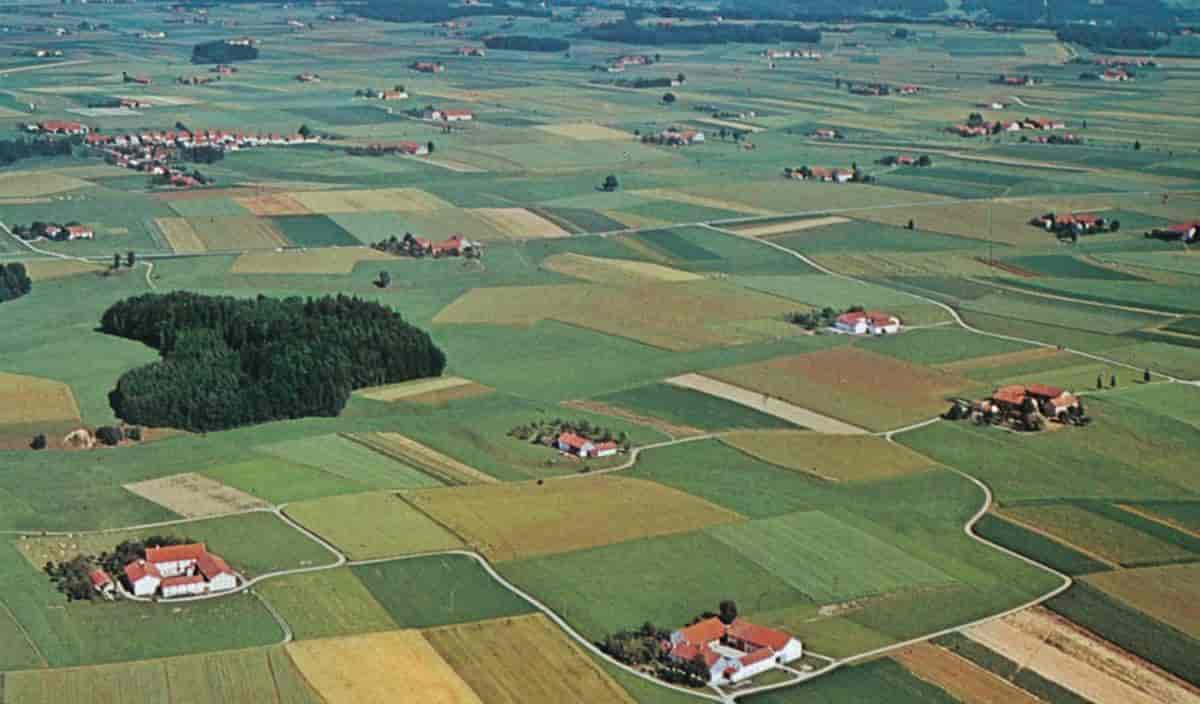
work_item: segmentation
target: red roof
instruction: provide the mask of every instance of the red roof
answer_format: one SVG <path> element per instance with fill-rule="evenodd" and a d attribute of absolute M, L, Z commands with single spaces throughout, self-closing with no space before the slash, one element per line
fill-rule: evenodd
<path fill-rule="evenodd" d="M 471 110 L 463 109 L 444 109 L 440 111 L 446 116 L 469 116 L 473 114 Z"/>
<path fill-rule="evenodd" d="M 1175 224 L 1166 228 L 1167 231 L 1182 234 L 1186 234 L 1194 228 L 1200 227 L 1200 222 L 1190 222 L 1186 223 Z"/>
<path fill-rule="evenodd" d="M 201 584 L 205 582 L 205 577 L 198 575 L 192 576 L 182 576 L 167 578 L 163 580 L 161 586 L 165 589 L 176 586 L 183 586 L 195 584 Z"/>
<path fill-rule="evenodd" d="M 146 560 L 152 563 L 171 562 L 189 560 L 198 560 L 208 553 L 204 543 L 193 543 L 181 545 L 150 548 L 146 549 Z"/>
<path fill-rule="evenodd" d="M 78 235 L 81 234 L 90 233 L 93 231 L 90 227 L 79 225 L 70 225 L 65 228 L 69 233 Z"/>
<path fill-rule="evenodd" d="M 54 120 L 39 123 L 39 127 L 46 131 L 79 131 L 83 127 L 81 123 L 75 122 Z"/>
<path fill-rule="evenodd" d="M 614 441 L 607 441 L 594 444 L 597 451 L 601 451 L 613 449 L 617 449 L 619 444 Z"/>
<path fill-rule="evenodd" d="M 1063 394 L 1065 390 L 1061 388 L 1037 383 L 1026 385 L 1025 389 L 1028 394 L 1035 396 L 1049 398 L 1055 398 Z"/>
<path fill-rule="evenodd" d="M 681 630 L 681 636 L 685 642 L 696 644 L 705 644 L 715 640 L 719 640 L 726 633 L 726 626 L 720 619 L 713 617 L 698 622 Z"/>
<path fill-rule="evenodd" d="M 233 574 L 233 570 L 229 566 L 221 557 L 208 553 L 206 553 L 197 560 L 197 568 L 204 578 L 211 580 L 222 574 Z"/>
<path fill-rule="evenodd" d="M 131 583 L 135 583 L 147 576 L 150 576 L 161 580 L 161 576 L 154 564 L 142 560 L 138 560 L 128 563 L 124 568 L 124 572 Z"/>
<path fill-rule="evenodd" d="M 673 657 L 683 660 L 689 661 L 694 660 L 697 655 L 702 655 L 705 661 L 706 665 L 710 668 L 720 659 L 720 655 L 707 646 L 707 644 L 696 645 L 688 642 L 682 642 L 673 647 L 670 653 Z"/>
<path fill-rule="evenodd" d="M 106 571 L 99 569 L 95 569 L 89 575 L 92 585 L 98 588 L 112 584 L 112 580 Z"/>
<path fill-rule="evenodd" d="M 562 432 L 558 438 L 558 442 L 576 451 L 591 443 L 586 437 L 570 432 Z"/>
<path fill-rule="evenodd" d="M 775 651 L 782 651 L 792 638 L 787 633 L 748 622 L 737 618 L 728 628 L 729 636 L 760 648 L 769 648 Z"/>
<path fill-rule="evenodd" d="M 1021 385 L 1010 385 L 996 390 L 992 395 L 992 400 L 999 403 L 1004 403 L 1012 405 L 1019 405 L 1023 404 L 1025 397 L 1025 387 Z"/>
<path fill-rule="evenodd" d="M 775 654 L 774 650 L 767 648 L 761 648 L 740 658 L 740 661 L 743 666 L 748 666 L 772 658 Z"/>
<path fill-rule="evenodd" d="M 881 326 L 889 325 L 896 321 L 895 317 L 886 313 L 875 311 L 853 311 L 838 316 L 837 321 L 841 323 L 851 325 L 861 321 L 866 321 L 874 325 Z"/>

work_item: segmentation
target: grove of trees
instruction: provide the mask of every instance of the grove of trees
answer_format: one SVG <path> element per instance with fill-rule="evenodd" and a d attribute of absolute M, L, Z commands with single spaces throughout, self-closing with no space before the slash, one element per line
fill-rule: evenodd
<path fill-rule="evenodd" d="M 23 159 L 42 156 L 70 156 L 75 145 L 82 143 L 82 137 L 68 137 L 66 138 L 45 138 L 0 140 L 0 165 L 8 165 Z"/>
<path fill-rule="evenodd" d="M 755 43 L 759 44 L 781 42 L 818 43 L 821 38 L 821 31 L 791 25 L 769 24 L 725 24 L 673 25 L 669 27 L 647 26 L 628 20 L 597 25 L 584 31 L 583 35 L 594 40 L 646 45 L 742 43 Z"/>
<path fill-rule="evenodd" d="M 11 300 L 29 293 L 32 287 L 32 282 L 23 263 L 18 262 L 0 265 L 0 302 Z"/>
<path fill-rule="evenodd" d="M 442 374 L 447 358 L 426 332 L 407 323 L 401 315 L 382 305 L 348 296 L 276 299 L 263 296 L 247 299 L 176 292 L 139 295 L 116 303 L 101 315 L 102 332 L 142 342 L 160 351 L 162 360 L 123 373 L 108 398 L 117 416 L 129 423 L 204 432 L 288 418 L 338 415 L 353 389 Z"/>
<path fill-rule="evenodd" d="M 491 36 L 484 39 L 485 46 L 490 49 L 538 52 L 561 52 L 570 49 L 570 42 L 562 39 L 546 37 L 539 37 L 515 35 L 511 36 Z"/>
<path fill-rule="evenodd" d="M 215 40 L 194 45 L 191 61 L 195 63 L 231 63 L 237 61 L 245 61 L 257 59 L 259 55 L 258 47 L 236 44 L 230 44 L 223 40 Z"/>

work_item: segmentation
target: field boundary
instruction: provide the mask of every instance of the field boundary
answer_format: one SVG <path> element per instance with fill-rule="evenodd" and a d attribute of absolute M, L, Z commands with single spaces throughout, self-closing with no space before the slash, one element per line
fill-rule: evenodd
<path fill-rule="evenodd" d="M 838 419 L 771 396 L 765 393 L 751 390 L 701 374 L 689 373 L 665 379 L 666 383 L 682 388 L 688 389 L 726 400 L 781 419 L 819 433 L 849 435 L 870 434 L 870 431 Z M 745 397 L 752 396 L 763 399 L 761 403 L 756 403 Z"/>

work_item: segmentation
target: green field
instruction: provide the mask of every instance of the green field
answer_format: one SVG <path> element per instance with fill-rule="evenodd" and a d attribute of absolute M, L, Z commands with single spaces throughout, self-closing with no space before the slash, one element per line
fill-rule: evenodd
<path fill-rule="evenodd" d="M 289 515 L 355 559 L 370 559 L 425 552 L 431 552 L 462 547 L 463 541 L 413 507 L 397 495 L 389 492 L 371 493 L 342 495 L 292 504 L 286 509 Z"/>
<path fill-rule="evenodd" d="M 326 435 L 258 447 L 261 452 L 297 464 L 311 466 L 348 481 L 360 483 L 364 488 L 385 489 L 417 488 L 439 486 L 439 482 L 416 469 L 408 466 L 343 437 Z"/>
<path fill-rule="evenodd" d="M 739 429 L 765 429 L 794 427 L 785 421 L 744 406 L 693 390 L 662 383 L 647 385 L 596 397 L 597 401 L 680 425 L 693 427 L 704 431 Z"/>
<path fill-rule="evenodd" d="M 283 617 L 292 629 L 297 639 L 323 638 L 398 628 L 390 615 L 376 600 L 350 569 L 340 568 L 288 576 L 264 582 L 258 590 Z"/>

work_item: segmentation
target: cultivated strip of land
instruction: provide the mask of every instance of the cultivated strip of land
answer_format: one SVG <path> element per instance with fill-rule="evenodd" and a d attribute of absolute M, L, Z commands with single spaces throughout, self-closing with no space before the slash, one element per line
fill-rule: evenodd
<path fill-rule="evenodd" d="M 867 430 L 772 397 L 766 394 L 749 390 L 695 373 L 690 373 L 666 379 L 666 383 L 694 390 L 724 399 L 785 420 L 799 426 L 811 429 L 817 432 L 835 434 L 867 434 Z"/>

